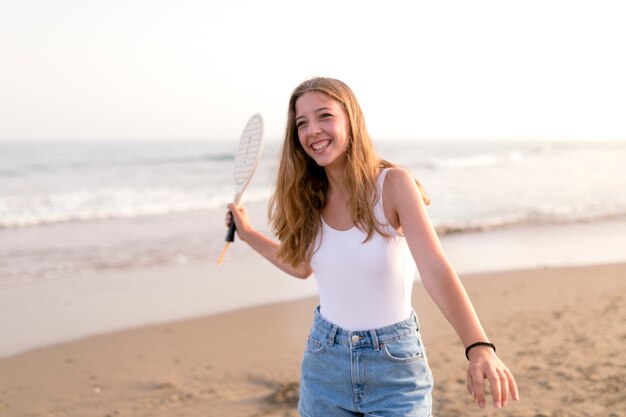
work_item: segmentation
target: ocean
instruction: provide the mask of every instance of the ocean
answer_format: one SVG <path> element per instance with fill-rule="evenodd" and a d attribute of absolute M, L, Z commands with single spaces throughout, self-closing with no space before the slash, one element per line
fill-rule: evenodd
<path fill-rule="evenodd" d="M 114 268 L 134 268 L 167 264 L 184 264 L 202 259 L 216 259 L 224 244 L 226 204 L 232 200 L 234 192 L 232 169 L 237 139 L 219 141 L 168 141 L 0 142 L 0 286 L 9 286 L 32 281 L 61 279 L 66 276 Z M 378 154 L 389 161 L 408 167 L 423 184 L 432 199 L 429 214 L 440 235 L 471 232 L 527 224 L 586 223 L 626 217 L 626 142 L 580 142 L 380 141 L 375 143 Z M 243 200 L 258 228 L 269 233 L 266 218 L 267 201 L 271 193 L 281 143 L 270 140 L 265 146 L 261 163 Z"/>

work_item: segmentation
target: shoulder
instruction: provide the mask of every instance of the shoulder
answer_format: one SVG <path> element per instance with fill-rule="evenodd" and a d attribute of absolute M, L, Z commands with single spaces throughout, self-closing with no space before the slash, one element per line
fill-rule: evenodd
<path fill-rule="evenodd" d="M 386 175 L 384 182 L 384 188 L 390 192 L 405 191 L 408 189 L 416 187 L 415 180 L 413 176 L 408 169 L 401 167 L 395 166 L 388 169 Z"/>
<path fill-rule="evenodd" d="M 401 167 L 393 167 L 388 169 L 384 179 L 383 192 L 382 192 L 385 203 L 394 207 L 395 209 L 404 200 L 416 191 L 416 185 L 415 180 L 408 169 Z"/>
<path fill-rule="evenodd" d="M 388 169 L 387 175 L 385 179 L 385 187 L 384 194 L 389 196 L 390 194 L 398 198 L 405 200 L 415 197 L 426 205 L 430 205 L 430 199 L 423 185 L 413 175 L 407 168 L 394 166 L 394 167 Z"/>
<path fill-rule="evenodd" d="M 384 184 L 383 194 L 385 200 L 398 209 L 402 206 L 421 205 L 423 204 L 428 205 L 430 200 L 426 192 L 418 181 L 414 177 L 412 173 L 407 168 L 401 167 L 393 167 L 388 170 Z"/>
<path fill-rule="evenodd" d="M 403 167 L 392 166 L 386 168 L 382 189 L 382 205 L 387 222 L 395 229 L 401 233 L 401 224 L 399 215 L 403 201 L 412 192 L 411 189 L 415 184 L 411 173 Z"/>

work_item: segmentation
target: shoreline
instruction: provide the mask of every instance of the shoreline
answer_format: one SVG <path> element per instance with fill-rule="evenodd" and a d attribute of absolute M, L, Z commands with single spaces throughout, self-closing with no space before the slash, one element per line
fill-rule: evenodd
<path fill-rule="evenodd" d="M 296 416 L 295 406 L 300 358 L 317 300 L 314 296 L 228 312 L 117 331 L 46 347 L 0 359 L 0 415 L 40 415 L 59 416 L 80 415 L 85 417 L 149 415 L 154 416 Z M 499 355 L 513 371 L 520 387 L 521 401 L 513 403 L 499 413 L 506 415 L 621 415 L 626 409 L 626 359 L 621 353 L 626 334 L 626 263 L 603 265 L 532 269 L 463 275 L 462 279 L 490 338 L 497 345 Z M 465 391 L 466 360 L 460 342 L 421 284 L 417 283 L 412 297 L 435 379 L 434 410 L 439 416 L 483 416 L 494 409 L 479 410 Z"/>
<path fill-rule="evenodd" d="M 202 262 L 131 269 L 102 270 L 59 279 L 2 286 L 0 293 L 0 333 L 12 335 L 0 345 L 0 358 L 55 344 L 114 331 L 232 311 L 244 308 L 315 296 L 317 289 L 314 279 L 302 280 L 295 279 L 282 272 L 244 245 L 234 245 L 229 250 L 222 266 L 218 268 L 212 259 Z M 544 225 L 537 227 L 521 227 L 445 236 L 441 239 L 444 250 L 461 277 L 478 273 L 579 265 L 593 265 L 626 262 L 626 220 L 586 224 Z"/>

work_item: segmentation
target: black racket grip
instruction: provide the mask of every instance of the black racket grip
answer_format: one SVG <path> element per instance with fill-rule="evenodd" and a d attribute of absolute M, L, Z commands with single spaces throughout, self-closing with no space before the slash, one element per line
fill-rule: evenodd
<path fill-rule="evenodd" d="M 231 223 L 228 230 L 226 238 L 226 242 L 234 242 L 235 238 L 235 235 L 236 225 L 233 217 L 231 212 Z"/>

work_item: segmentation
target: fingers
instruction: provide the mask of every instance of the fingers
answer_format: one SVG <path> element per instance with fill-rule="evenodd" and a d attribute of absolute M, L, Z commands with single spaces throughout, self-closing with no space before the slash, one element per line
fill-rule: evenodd
<path fill-rule="evenodd" d="M 480 408 L 484 408 L 486 401 L 485 385 L 484 380 L 488 379 L 494 408 L 500 408 L 506 406 L 509 402 L 509 393 L 515 401 L 519 400 L 519 395 L 517 385 L 512 374 L 506 366 L 498 367 L 484 363 L 480 366 L 469 367 L 467 375 L 467 388 L 468 392 L 473 398 Z"/>
<path fill-rule="evenodd" d="M 499 370 L 498 375 L 500 380 L 501 394 L 501 405 L 502 407 L 506 406 L 508 402 L 509 388 L 508 380 L 504 370 Z"/>
<path fill-rule="evenodd" d="M 250 226 L 247 212 L 245 208 L 236 205 L 231 203 L 227 205 L 229 211 L 226 216 L 226 226 L 229 227 L 233 221 L 236 226 L 237 233 L 238 237 L 243 239 L 245 234 L 250 230 Z"/>
<path fill-rule="evenodd" d="M 232 212 L 237 212 L 234 214 L 239 214 L 245 212 L 245 210 L 243 207 L 236 205 L 233 203 L 229 203 L 227 206 L 228 210 Z"/>
<path fill-rule="evenodd" d="M 487 374 L 491 390 L 492 397 L 493 401 L 493 406 L 496 408 L 500 408 L 502 405 L 502 389 L 500 377 L 499 373 L 495 370 L 491 369 Z"/>
<path fill-rule="evenodd" d="M 468 368 L 467 377 L 467 390 L 470 395 L 475 401 L 476 399 L 474 387 L 473 379 L 471 373 Z"/>
<path fill-rule="evenodd" d="M 243 209 L 239 207 L 232 203 L 228 203 L 227 207 L 229 211 L 227 212 L 226 219 L 227 226 L 230 226 L 231 221 L 235 221 L 236 224 L 238 220 L 235 220 L 239 217 L 240 211 Z"/>
<path fill-rule="evenodd" d="M 480 368 L 477 368 L 472 371 L 468 371 L 468 391 L 480 408 L 484 408 L 486 403 L 486 397 L 484 380 L 487 379 L 489 382 L 490 389 L 493 400 L 493 406 L 499 409 L 502 405 L 502 388 L 500 376 L 497 371 L 493 369 L 484 370 Z"/>
<path fill-rule="evenodd" d="M 484 408 L 485 404 L 484 379 L 483 373 L 480 370 L 477 374 L 468 373 L 468 376 L 471 380 L 471 390 L 474 400 L 480 408 Z"/>
<path fill-rule="evenodd" d="M 508 368 L 505 368 L 505 373 L 508 383 L 510 391 L 512 395 L 513 400 L 518 401 L 519 399 L 519 393 L 517 385 L 514 377 Z"/>
<path fill-rule="evenodd" d="M 233 216 L 230 210 L 226 213 L 225 222 L 226 227 L 230 227 L 231 223 L 233 220 Z"/>

